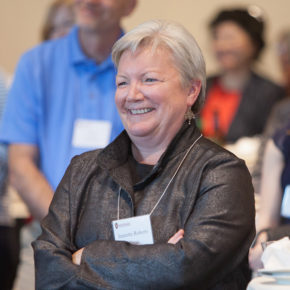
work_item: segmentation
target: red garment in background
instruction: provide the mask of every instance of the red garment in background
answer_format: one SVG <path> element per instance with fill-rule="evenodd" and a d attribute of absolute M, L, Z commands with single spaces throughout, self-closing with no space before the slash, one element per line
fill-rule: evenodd
<path fill-rule="evenodd" d="M 220 85 L 218 81 L 215 81 L 213 85 L 209 91 L 207 96 L 206 101 L 201 113 L 201 129 L 204 136 L 211 138 L 215 138 L 217 133 L 222 135 L 223 137 L 226 136 L 233 119 L 235 115 L 241 100 L 241 93 L 235 90 L 231 91 L 227 91 Z"/>

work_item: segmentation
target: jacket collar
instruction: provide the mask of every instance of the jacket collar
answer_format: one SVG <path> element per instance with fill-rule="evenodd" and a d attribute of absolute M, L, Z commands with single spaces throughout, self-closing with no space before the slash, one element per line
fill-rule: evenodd
<path fill-rule="evenodd" d="M 190 125 L 185 122 L 168 147 L 148 175 L 141 181 L 134 185 L 130 181 L 131 179 L 130 174 L 125 165 L 126 165 L 128 158 L 131 153 L 131 141 L 126 131 L 123 131 L 114 141 L 101 151 L 98 157 L 98 163 L 103 169 L 107 170 L 115 181 L 123 188 L 129 192 L 132 192 L 132 187 L 135 190 L 141 190 L 153 180 L 163 169 L 169 161 L 174 157 L 185 152 L 201 134 L 194 122 Z"/>

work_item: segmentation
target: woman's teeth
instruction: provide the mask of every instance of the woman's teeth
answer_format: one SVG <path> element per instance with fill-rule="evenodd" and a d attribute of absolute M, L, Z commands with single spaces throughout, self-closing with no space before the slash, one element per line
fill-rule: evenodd
<path fill-rule="evenodd" d="M 134 115 L 138 114 L 142 114 L 147 113 L 153 110 L 154 109 L 148 108 L 144 108 L 146 109 L 133 109 L 129 111 Z"/>

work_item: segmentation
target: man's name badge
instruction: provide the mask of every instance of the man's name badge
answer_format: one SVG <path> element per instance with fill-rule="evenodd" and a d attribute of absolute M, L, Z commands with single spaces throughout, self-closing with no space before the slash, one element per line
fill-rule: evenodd
<path fill-rule="evenodd" d="M 140 216 L 134 217 L 112 221 L 113 232 L 114 232 L 115 241 L 125 241 L 134 244 L 139 245 L 152 244 L 154 243 L 151 224 L 150 215 L 144 215 Z"/>
<path fill-rule="evenodd" d="M 110 140 L 112 125 L 111 123 L 107 121 L 97 120 L 77 119 L 74 124 L 74 128 L 72 142 L 72 146 L 80 148 L 90 148 L 94 149 L 98 148 L 102 148 L 108 145 Z"/>

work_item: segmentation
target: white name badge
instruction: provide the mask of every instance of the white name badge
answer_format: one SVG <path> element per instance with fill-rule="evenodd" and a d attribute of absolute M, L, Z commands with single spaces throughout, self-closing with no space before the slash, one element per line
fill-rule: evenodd
<path fill-rule="evenodd" d="M 288 218 L 290 218 L 290 185 L 287 185 L 285 189 L 285 191 L 283 197 L 281 208 L 281 216 Z"/>
<path fill-rule="evenodd" d="M 130 243 L 139 245 L 152 244 L 154 243 L 151 224 L 150 215 L 144 215 L 140 216 L 112 221 L 112 225 L 115 239 L 117 241 L 125 241 Z"/>
<path fill-rule="evenodd" d="M 74 129 L 72 141 L 72 145 L 75 147 L 84 148 L 90 148 L 94 149 L 98 148 L 102 148 L 108 145 L 110 140 L 112 125 L 109 121 L 81 119 L 77 119 L 74 125 Z"/>

